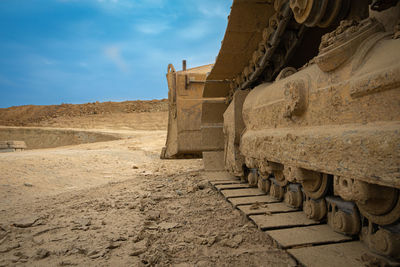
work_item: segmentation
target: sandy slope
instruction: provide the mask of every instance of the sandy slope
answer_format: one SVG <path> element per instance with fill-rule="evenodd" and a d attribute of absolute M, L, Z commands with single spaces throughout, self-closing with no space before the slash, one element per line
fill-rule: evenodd
<path fill-rule="evenodd" d="M 159 160 L 159 153 L 165 141 L 166 130 L 150 124 L 148 128 L 133 116 L 127 117 L 109 115 L 110 119 L 105 122 L 99 117 L 83 116 L 68 119 L 70 124 L 82 128 L 82 124 L 90 121 L 98 128 L 129 134 L 130 138 L 114 141 L 48 149 L 33 150 L 17 153 L 0 153 L 0 266 L 65 266 L 69 265 L 88 266 L 282 266 L 294 265 L 294 261 L 284 252 L 272 247 L 270 240 L 235 210 L 204 181 L 201 160 Z M 155 121 L 166 122 L 166 112 L 152 112 Z M 130 130 L 129 125 L 142 125 L 142 130 Z"/>
<path fill-rule="evenodd" d="M 133 116 L 133 123 L 137 119 L 150 117 L 151 118 L 158 118 L 157 112 L 168 112 L 168 104 L 166 99 L 161 100 L 141 101 L 107 102 L 100 102 L 81 104 L 67 104 L 43 106 L 31 105 L 11 107 L 9 108 L 0 108 L 0 125 L 13 126 L 41 126 L 64 127 L 72 127 L 85 128 L 78 125 L 84 125 L 91 128 L 97 127 L 91 123 L 95 122 L 104 123 L 110 125 L 110 119 L 117 118 L 115 124 L 111 124 L 112 128 L 125 123 L 127 127 L 131 126 L 129 118 Z M 76 124 L 66 125 L 73 120 Z M 156 113 L 156 115 L 150 114 L 148 113 Z M 121 120 L 121 116 L 126 118 Z"/>

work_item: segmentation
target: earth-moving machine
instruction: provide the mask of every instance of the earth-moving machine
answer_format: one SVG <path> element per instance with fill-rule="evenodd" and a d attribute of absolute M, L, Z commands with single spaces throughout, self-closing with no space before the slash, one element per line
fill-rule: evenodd
<path fill-rule="evenodd" d="M 388 257 L 399 259 L 400 252 L 400 3 L 395 0 L 356 1 L 340 0 L 234 0 L 220 52 L 210 72 L 206 76 L 202 97 L 200 142 L 206 169 L 224 169 L 293 207 L 301 208 L 308 217 L 317 221 L 326 220 L 335 231 L 348 235 L 358 236 L 371 250 Z"/>
<path fill-rule="evenodd" d="M 182 60 L 182 71 L 176 71 L 173 65 L 169 64 L 167 69 L 168 95 L 169 116 L 168 117 L 168 131 L 166 145 L 162 150 L 161 154 L 161 158 L 165 159 L 180 158 L 186 158 L 201 157 L 203 149 L 201 143 L 201 115 L 203 100 L 202 96 L 207 73 L 211 72 L 212 64 L 189 69 L 186 68 L 186 60 Z"/>

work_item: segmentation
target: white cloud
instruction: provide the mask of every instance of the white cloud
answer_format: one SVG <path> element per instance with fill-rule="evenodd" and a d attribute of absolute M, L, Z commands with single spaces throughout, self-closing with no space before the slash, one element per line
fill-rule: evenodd
<path fill-rule="evenodd" d="M 24 60 L 25 63 L 30 65 L 43 67 L 44 66 L 50 66 L 58 64 L 58 62 L 57 61 L 50 58 L 51 57 L 46 57 L 40 54 L 32 53 L 34 54 L 29 54 L 25 55 Z"/>
<path fill-rule="evenodd" d="M 48 65 L 54 65 L 55 63 L 55 61 L 50 60 L 46 58 L 43 58 L 42 61 L 43 64 Z"/>
<path fill-rule="evenodd" d="M 226 19 L 229 14 L 230 10 L 227 10 L 223 3 L 210 2 L 206 1 L 197 1 L 196 3 L 196 7 L 199 12 L 203 15 L 207 17 L 217 17 L 221 18 Z"/>
<path fill-rule="evenodd" d="M 92 3 L 98 5 L 102 8 L 107 9 L 114 9 L 123 8 L 121 9 L 130 8 L 161 8 L 165 7 L 167 0 L 56 0 L 59 2 L 69 3 L 70 2 L 81 2 Z"/>
<path fill-rule="evenodd" d="M 78 63 L 79 66 L 83 68 L 88 68 L 89 64 L 86 62 L 82 61 Z"/>
<path fill-rule="evenodd" d="M 131 9 L 136 6 L 136 2 L 129 0 L 57 0 L 58 2 L 67 3 L 79 3 L 81 2 L 88 3 L 106 12 L 117 13 L 123 11 L 125 11 Z"/>
<path fill-rule="evenodd" d="M 139 23 L 134 26 L 136 30 L 142 33 L 152 35 L 156 35 L 161 33 L 170 28 L 169 27 L 165 22 L 142 22 L 144 23 Z"/>
<path fill-rule="evenodd" d="M 119 70 L 125 73 L 129 72 L 129 68 L 128 65 L 123 58 L 122 58 L 120 49 L 119 47 L 115 45 L 113 45 L 105 47 L 104 52 L 105 56 L 118 67 Z"/>
<path fill-rule="evenodd" d="M 158 62 L 163 62 L 172 59 L 170 58 L 175 56 L 171 54 L 173 53 L 168 53 L 168 52 L 158 48 L 149 48 L 151 49 L 147 49 L 145 53 L 145 56 L 148 61 L 149 62 L 153 62 L 156 64 L 158 64 Z"/>
<path fill-rule="evenodd" d="M 117 0 L 95 0 L 98 2 L 103 3 L 107 2 L 116 3 L 120 2 Z"/>
<path fill-rule="evenodd" d="M 132 9 L 135 5 L 134 1 L 126 0 L 95 0 L 97 4 L 103 11 L 110 12 L 116 12 L 118 15 L 118 13 Z M 91 0 L 91 1 L 95 1 L 93 0 Z"/>
<path fill-rule="evenodd" d="M 153 7 L 164 7 L 166 0 L 145 0 L 141 1 L 138 2 L 142 2 L 145 5 L 147 6 L 150 5 Z"/>

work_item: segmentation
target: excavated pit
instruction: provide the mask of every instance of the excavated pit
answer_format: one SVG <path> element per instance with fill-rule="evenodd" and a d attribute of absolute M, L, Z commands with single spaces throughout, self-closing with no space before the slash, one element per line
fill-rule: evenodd
<path fill-rule="evenodd" d="M 116 134 L 95 131 L 65 129 L 43 128 L 19 127 L 0 127 L 0 141 L 15 140 L 23 141 L 26 143 L 27 149 L 34 149 L 53 148 L 57 147 L 90 143 L 110 141 L 121 139 L 123 138 Z"/>

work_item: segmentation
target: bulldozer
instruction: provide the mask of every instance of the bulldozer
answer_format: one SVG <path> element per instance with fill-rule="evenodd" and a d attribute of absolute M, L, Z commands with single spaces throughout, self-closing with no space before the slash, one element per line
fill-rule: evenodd
<path fill-rule="evenodd" d="M 201 114 L 203 98 L 202 97 L 206 76 L 211 70 L 212 64 L 189 69 L 186 68 L 186 60 L 182 60 L 182 71 L 176 71 L 173 65 L 169 63 L 166 75 L 169 89 L 168 94 L 168 106 L 169 110 L 168 117 L 168 128 L 166 144 L 163 148 L 160 156 L 162 159 L 185 158 L 198 158 L 202 156 L 201 135 L 200 126 L 201 128 Z"/>
<path fill-rule="evenodd" d="M 292 207 L 302 209 L 309 219 L 318 221 L 325 220 L 335 232 L 358 237 L 373 251 L 388 258 L 400 259 L 400 3 L 396 0 L 233 0 L 226 30 L 219 53 L 213 65 L 177 72 L 170 65 L 167 76 L 170 106 L 167 144 L 162 153 L 162 158 L 178 158 L 187 155 L 203 157 L 205 170 L 224 170 Z"/>

